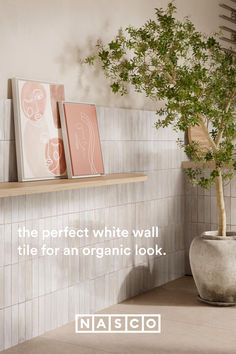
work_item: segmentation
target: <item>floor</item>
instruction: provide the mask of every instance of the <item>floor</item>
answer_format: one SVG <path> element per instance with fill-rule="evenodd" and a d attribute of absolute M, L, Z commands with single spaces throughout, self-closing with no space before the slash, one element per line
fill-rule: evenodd
<path fill-rule="evenodd" d="M 148 313 L 155 314 L 160 313 L 162 318 L 162 330 L 160 334 L 76 334 L 74 330 L 74 322 L 39 337 L 2 352 L 1 354 L 102 354 L 110 353 L 147 354 L 151 353 L 162 354 L 236 354 L 236 307 L 226 308 L 219 308 L 206 305 L 197 301 L 196 296 L 196 291 L 192 277 L 184 277 L 153 290 L 102 311 L 102 313 Z"/>

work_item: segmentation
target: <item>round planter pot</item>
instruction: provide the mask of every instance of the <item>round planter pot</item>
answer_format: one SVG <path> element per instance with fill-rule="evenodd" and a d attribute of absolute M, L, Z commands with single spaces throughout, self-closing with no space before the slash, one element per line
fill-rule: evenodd
<path fill-rule="evenodd" d="M 196 284 L 200 299 L 210 304 L 223 306 L 230 305 L 236 305 L 236 232 L 228 232 L 226 237 L 217 236 L 217 231 L 208 231 L 210 232 L 205 232 L 200 236 L 193 239 L 190 248 L 190 263 L 193 276 Z"/>

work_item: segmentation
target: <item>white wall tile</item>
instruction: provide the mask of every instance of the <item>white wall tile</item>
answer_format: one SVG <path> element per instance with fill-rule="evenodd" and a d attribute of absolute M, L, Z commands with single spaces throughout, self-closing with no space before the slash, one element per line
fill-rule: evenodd
<path fill-rule="evenodd" d="M 4 348 L 4 324 L 5 326 L 4 321 L 4 310 L 1 310 L 0 308 L 0 350 L 1 352 Z"/>
<path fill-rule="evenodd" d="M 4 294 L 5 296 L 4 291 L 4 268 L 2 267 L 0 267 L 0 309 L 4 308 Z"/>
<path fill-rule="evenodd" d="M 11 269 L 12 275 L 12 280 L 11 278 L 12 284 L 12 288 L 11 297 L 12 305 L 17 304 L 18 304 L 19 300 L 19 265 L 20 264 L 16 263 L 12 265 Z"/>
<path fill-rule="evenodd" d="M 113 172 L 144 171 L 149 175 L 146 182 L 34 195 L 9 198 L 0 198 L 0 349 L 39 335 L 50 329 L 61 326 L 74 318 L 75 313 L 89 313 L 99 310 L 156 285 L 162 284 L 181 275 L 184 262 L 182 255 L 179 251 L 183 248 L 184 183 L 180 163 L 183 158 L 183 153 L 177 150 L 175 140 L 177 136 L 169 129 L 156 130 L 153 125 L 157 119 L 156 112 L 99 107 L 97 111 L 106 173 Z M 162 231 L 158 242 L 172 252 L 168 257 L 140 257 L 135 259 L 133 255 L 126 258 L 118 256 L 101 258 L 85 256 L 76 257 L 18 256 L 17 247 L 26 243 L 33 247 L 40 247 L 44 244 L 53 247 L 99 247 L 118 247 L 122 244 L 134 248 L 134 239 L 97 240 L 91 239 L 69 240 L 65 238 L 42 240 L 42 229 L 62 228 L 68 225 L 77 228 L 103 229 L 105 225 L 110 227 L 115 226 L 128 229 L 137 228 L 149 228 L 154 225 L 158 225 Z M 0 167 L 0 181 L 16 178 L 16 172 L 12 123 L 11 100 L 3 104 L 0 99 L 0 117 L 4 114 L 4 123 L 0 118 Z M 17 230 L 19 226 L 39 230 L 39 238 L 28 240 L 18 238 Z M 11 333 L 1 343 L 1 324 L 4 320 Z M 155 245 L 155 240 L 142 239 L 137 242 L 144 247 Z M 192 222 L 197 222 L 197 209 L 190 212 Z M 8 305 L 10 316 L 4 316 L 1 309 Z M 5 132 L 1 132 L 2 124 Z M 195 207 L 192 200 L 190 206 Z M 192 198 L 192 192 L 188 194 Z"/>
<path fill-rule="evenodd" d="M 33 303 L 31 299 L 30 301 L 26 301 L 25 306 L 25 334 L 26 340 L 31 339 L 33 336 Z"/>
<path fill-rule="evenodd" d="M 12 240 L 11 233 L 12 229 L 11 228 L 11 224 L 5 224 L 4 233 L 4 265 L 8 265 L 12 263 L 12 253 L 11 255 L 12 247 Z"/>
<path fill-rule="evenodd" d="M 5 100 L 1 99 L 0 102 L 0 140 L 5 140 L 5 137 L 4 124 L 6 120 L 5 117 Z"/>
<path fill-rule="evenodd" d="M 26 339 L 26 303 L 24 302 L 19 304 L 19 325 L 18 329 L 19 337 L 19 343 L 24 342 Z"/>
<path fill-rule="evenodd" d="M 12 341 L 12 308 L 10 307 L 6 307 L 4 311 L 4 349 L 9 349 L 7 348 L 11 347 Z"/>
<path fill-rule="evenodd" d="M 5 235 L 4 231 L 5 229 L 4 225 L 0 225 L 0 267 L 4 265 L 4 247 L 5 239 Z"/>
<path fill-rule="evenodd" d="M 17 303 L 16 305 L 12 306 L 12 311 L 11 316 L 12 314 L 11 321 L 11 330 L 12 334 L 11 341 L 11 346 L 17 345 L 19 342 L 19 325 L 18 327 L 19 321 L 19 306 Z"/>
<path fill-rule="evenodd" d="M 33 338 L 39 335 L 39 298 L 34 298 L 32 301 L 32 317 L 33 315 L 32 324 L 32 336 Z"/>
<path fill-rule="evenodd" d="M 12 280 L 11 282 L 12 277 L 11 270 L 12 266 L 10 265 L 4 267 L 4 307 L 6 307 L 11 306 L 12 298 Z"/>
<path fill-rule="evenodd" d="M 45 296 L 40 296 L 38 302 L 38 310 L 39 308 L 38 317 L 38 335 L 40 335 L 44 333 L 45 331 Z M 60 309 L 58 306 L 58 311 L 59 313 Z M 58 326 L 62 325 L 60 324 L 62 323 L 58 323 Z"/>
<path fill-rule="evenodd" d="M 19 271 L 18 284 L 19 300 L 20 304 L 22 302 L 25 302 L 26 298 L 26 266 L 25 262 L 20 262 L 19 265 Z"/>

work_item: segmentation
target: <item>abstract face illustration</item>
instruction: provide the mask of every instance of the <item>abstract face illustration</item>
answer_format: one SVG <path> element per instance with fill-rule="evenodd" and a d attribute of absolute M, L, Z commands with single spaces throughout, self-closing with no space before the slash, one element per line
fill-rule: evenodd
<path fill-rule="evenodd" d="M 69 173 L 73 176 L 95 175 L 104 173 L 101 148 L 96 115 L 96 109 L 94 105 L 65 102 L 63 105 L 64 109 L 64 116 L 68 139 L 68 152 L 71 169 Z"/>
<path fill-rule="evenodd" d="M 62 137 L 62 133 L 57 105 L 59 100 L 64 100 L 64 86 L 60 84 L 52 84 L 45 82 L 34 81 L 14 78 L 13 81 L 13 102 L 16 113 L 13 118 L 17 120 L 16 131 L 17 129 L 16 140 L 17 147 L 19 151 L 18 158 L 19 170 L 18 177 L 20 181 L 34 180 L 39 179 L 53 179 L 65 176 L 67 171 L 65 158 L 64 147 Z"/>
<path fill-rule="evenodd" d="M 81 112 L 80 117 L 80 119 L 78 119 L 78 122 L 75 127 L 75 146 L 78 151 L 82 154 L 84 159 L 87 159 L 90 169 L 90 174 L 94 174 L 98 173 L 94 163 L 94 156 L 95 140 L 95 136 L 94 127 L 89 118 L 84 112 Z"/>
<path fill-rule="evenodd" d="M 21 93 L 21 106 L 24 113 L 25 117 L 33 121 L 37 121 L 41 119 L 43 116 L 45 111 L 46 103 L 46 92 L 44 88 L 40 83 L 34 82 L 26 82 L 23 86 Z"/>
<path fill-rule="evenodd" d="M 66 163 L 65 159 L 64 148 L 62 139 L 58 138 L 52 138 L 47 142 L 45 150 L 45 154 L 46 164 L 51 174 L 56 175 L 61 175 L 65 172 L 66 168 Z"/>

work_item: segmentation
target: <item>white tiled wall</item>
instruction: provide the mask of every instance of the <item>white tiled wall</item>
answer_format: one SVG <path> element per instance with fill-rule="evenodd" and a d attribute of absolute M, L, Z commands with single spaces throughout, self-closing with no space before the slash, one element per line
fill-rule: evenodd
<path fill-rule="evenodd" d="M 0 350 L 4 349 L 53 329 L 73 320 L 75 313 L 85 313 L 94 312 L 151 288 L 184 275 L 184 219 L 185 197 L 183 173 L 181 169 L 181 161 L 184 155 L 176 148 L 175 135 L 170 129 L 155 131 L 154 124 L 156 117 L 154 112 L 137 110 L 117 109 L 99 107 L 97 111 L 106 173 L 119 172 L 142 171 L 148 174 L 148 181 L 140 183 L 25 196 L 0 199 Z M 158 243 L 167 252 L 167 256 L 159 257 L 108 257 L 101 259 L 94 257 L 63 256 L 51 257 L 42 256 L 24 257 L 16 255 L 19 242 L 16 230 L 20 225 L 39 230 L 56 228 L 61 229 L 68 225 L 77 228 L 102 228 L 106 225 L 129 229 L 140 228 L 149 228 L 156 224 L 160 227 Z M 0 180 L 4 181 L 16 179 L 16 169 L 11 109 L 11 101 L 0 101 Z M 95 240 L 89 239 L 71 240 L 63 239 L 47 239 L 47 245 L 62 247 L 105 247 L 118 246 L 122 243 L 132 247 L 133 239 Z M 140 245 L 153 246 L 157 240 L 148 239 L 139 241 Z M 38 247 L 44 241 L 40 238 L 29 242 Z"/>
<path fill-rule="evenodd" d="M 189 185 L 186 181 L 186 232 L 185 240 L 186 244 L 186 272 L 190 274 L 191 272 L 189 264 L 189 259 L 188 254 L 190 245 L 193 238 L 201 234 L 202 232 L 212 230 L 217 230 L 217 207 L 215 187 L 213 187 L 208 191 L 203 189 L 199 187 L 193 187 Z M 230 184 L 224 188 L 225 203 L 227 218 L 227 229 L 229 230 L 236 231 L 236 178 L 234 177 Z"/>

